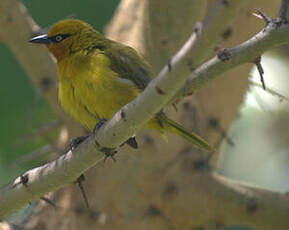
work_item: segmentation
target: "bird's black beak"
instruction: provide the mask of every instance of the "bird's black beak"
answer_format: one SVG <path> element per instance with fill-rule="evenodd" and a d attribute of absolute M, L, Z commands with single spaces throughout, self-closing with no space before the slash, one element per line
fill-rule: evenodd
<path fill-rule="evenodd" d="M 50 44 L 51 42 L 52 41 L 48 38 L 47 34 L 42 34 L 44 35 L 41 35 L 34 37 L 29 40 L 29 42 L 33 43 L 46 44 Z"/>

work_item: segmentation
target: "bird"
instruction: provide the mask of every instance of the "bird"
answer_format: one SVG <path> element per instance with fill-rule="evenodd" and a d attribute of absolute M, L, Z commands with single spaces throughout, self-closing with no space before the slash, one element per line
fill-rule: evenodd
<path fill-rule="evenodd" d="M 58 89 L 58 98 L 60 103 L 64 110 L 85 127 L 88 131 L 92 132 L 98 122 L 104 119 L 108 120 L 120 109 L 140 94 L 147 86 L 150 82 L 152 75 L 152 68 L 148 62 L 133 48 L 107 38 L 96 30 L 90 24 L 78 19 L 65 19 L 59 21 L 50 27 L 47 33 L 36 36 L 28 41 L 32 43 L 44 44 L 52 55 L 56 58 L 59 84 Z M 202 138 L 196 134 L 191 132 L 176 122 L 171 119 L 162 111 L 161 111 L 145 124 L 143 128 L 155 130 L 167 141 L 166 132 L 177 134 L 191 143 L 195 147 L 202 150 L 213 151 L 213 148 Z"/>

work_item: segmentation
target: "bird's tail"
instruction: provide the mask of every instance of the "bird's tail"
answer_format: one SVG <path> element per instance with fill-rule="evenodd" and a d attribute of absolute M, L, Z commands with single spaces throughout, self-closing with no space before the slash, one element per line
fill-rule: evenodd
<path fill-rule="evenodd" d="M 193 133 L 187 130 L 179 124 L 172 120 L 168 118 L 164 115 L 165 116 L 161 116 L 160 122 L 161 122 L 164 129 L 165 130 L 172 133 L 176 134 L 184 138 L 188 141 L 190 142 L 196 147 L 200 149 L 210 151 L 214 151 L 215 149 L 211 146 L 202 138 L 196 134 Z"/>

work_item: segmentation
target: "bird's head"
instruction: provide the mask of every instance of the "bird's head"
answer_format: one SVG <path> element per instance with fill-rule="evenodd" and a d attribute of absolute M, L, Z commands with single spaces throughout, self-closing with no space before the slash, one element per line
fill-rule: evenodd
<path fill-rule="evenodd" d="M 93 29 L 90 25 L 80 20 L 76 19 L 66 19 L 60 21 L 53 25 L 52 25 L 47 34 L 37 36 L 30 39 L 29 42 L 34 43 L 45 44 L 50 52 L 55 56 L 58 61 L 66 57 L 72 53 L 78 50 L 85 49 L 89 45 L 91 45 L 91 41 L 96 39 L 101 36 L 98 32 Z"/>

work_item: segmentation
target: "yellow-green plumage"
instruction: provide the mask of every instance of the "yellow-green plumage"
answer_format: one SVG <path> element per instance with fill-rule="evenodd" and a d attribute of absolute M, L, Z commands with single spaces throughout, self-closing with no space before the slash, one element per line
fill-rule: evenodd
<path fill-rule="evenodd" d="M 149 83 L 151 71 L 149 65 L 134 49 L 108 39 L 96 31 L 88 24 L 76 19 L 67 19 L 59 22 L 52 26 L 48 33 L 48 38 L 52 41 L 47 46 L 50 51 L 57 58 L 59 81 L 59 100 L 65 111 L 71 115 L 88 129 L 92 131 L 100 118 L 104 118 L 108 119 L 123 106 L 134 99 Z M 159 132 L 163 137 L 165 131 L 171 132 L 181 136 L 193 143 L 193 145 L 201 149 L 212 150 L 209 144 L 197 135 L 191 133 L 175 122 L 167 118 L 164 113 L 160 113 L 145 125 L 145 128 L 153 129 Z M 56 41 L 56 35 L 63 35 L 64 39 L 61 41 Z"/>
<path fill-rule="evenodd" d="M 79 121 L 90 130 L 93 130 L 99 118 L 109 118 L 124 105 L 123 101 L 130 101 L 138 95 L 139 91 L 133 84 L 132 82 L 123 82 L 119 79 L 118 74 L 113 71 L 109 68 L 109 59 L 103 54 L 95 50 L 92 54 L 86 55 L 80 55 L 80 57 L 76 54 L 71 57 L 72 58 L 62 60 L 58 65 L 59 79 L 59 99 L 61 104 L 68 113 L 72 115 L 75 119 Z M 81 65 L 73 65 L 74 59 L 84 59 Z M 119 94 L 124 95 L 119 98 Z M 67 66 L 71 66 L 68 69 Z"/>

